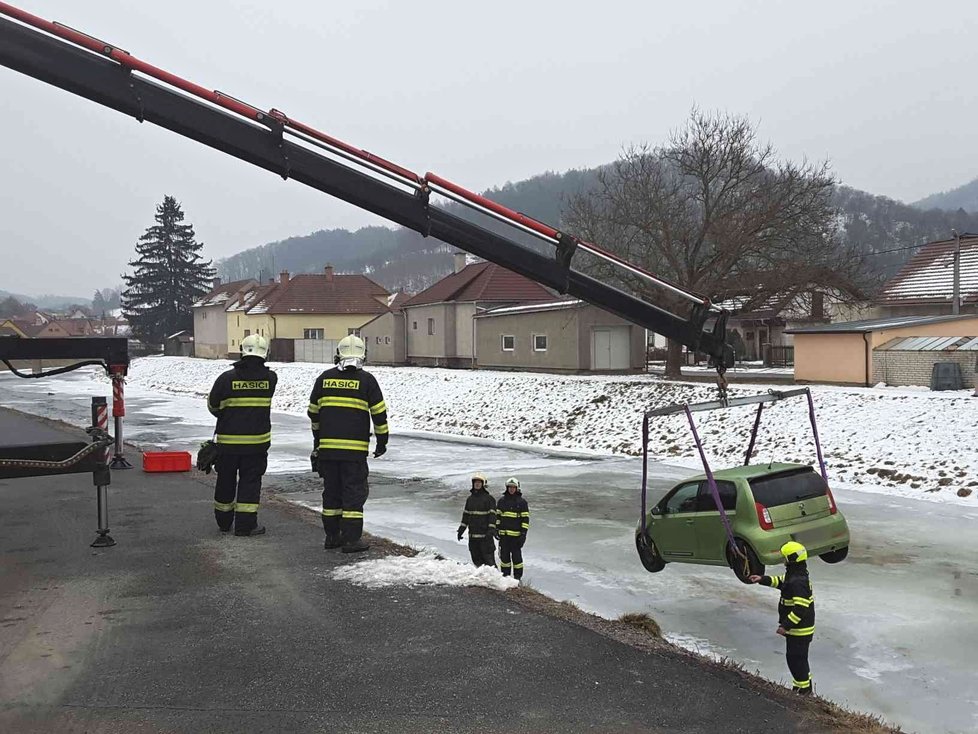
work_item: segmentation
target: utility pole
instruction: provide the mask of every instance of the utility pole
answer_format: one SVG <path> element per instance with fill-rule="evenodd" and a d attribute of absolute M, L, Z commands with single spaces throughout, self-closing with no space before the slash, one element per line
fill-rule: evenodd
<path fill-rule="evenodd" d="M 960 311 L 960 234 L 952 228 L 951 232 L 955 239 L 955 246 L 953 260 L 953 274 L 952 297 L 952 315 L 959 315 Z"/>

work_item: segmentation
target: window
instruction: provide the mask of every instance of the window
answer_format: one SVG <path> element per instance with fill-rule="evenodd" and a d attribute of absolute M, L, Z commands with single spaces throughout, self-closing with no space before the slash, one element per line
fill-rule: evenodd
<path fill-rule="evenodd" d="M 737 495 L 736 485 L 734 483 L 725 481 L 718 481 L 717 486 L 720 496 L 722 505 L 725 511 L 735 511 L 736 507 Z M 698 498 L 698 511 L 704 512 L 709 511 L 717 512 L 716 504 L 709 487 L 709 483 L 704 481 L 701 485 Z"/>
<path fill-rule="evenodd" d="M 547 351 L 548 342 L 546 335 L 534 335 L 533 338 L 534 351 L 539 352 L 543 352 Z"/>
<path fill-rule="evenodd" d="M 303 336 L 304 339 L 313 340 L 324 340 L 324 329 L 320 328 L 307 328 L 309 329 L 304 329 Z"/>
<path fill-rule="evenodd" d="M 506 351 L 515 351 L 515 335 L 501 335 L 501 350 L 505 352 Z"/>
<path fill-rule="evenodd" d="M 413 330 L 417 330 L 418 326 L 418 325 L 417 321 L 413 321 L 412 324 L 413 324 L 412 327 Z"/>
<path fill-rule="evenodd" d="M 206 310 L 202 310 L 202 320 L 206 320 L 207 316 L 207 312 Z"/>
<path fill-rule="evenodd" d="M 427 331 L 428 335 L 434 335 L 434 318 L 427 318 Z"/>
<path fill-rule="evenodd" d="M 233 338 L 231 341 L 231 346 L 234 346 L 235 345 L 235 341 Z"/>
<path fill-rule="evenodd" d="M 378 335 L 375 339 L 375 343 L 379 346 L 382 342 L 382 338 L 379 336 Z"/>
<path fill-rule="evenodd" d="M 236 318 L 236 326 L 240 326 L 240 315 L 237 315 Z"/>
<path fill-rule="evenodd" d="M 697 511 L 697 498 L 700 482 L 692 482 L 681 486 L 670 495 L 664 502 L 664 514 L 671 514 L 693 512 Z"/>
<path fill-rule="evenodd" d="M 251 332 L 249 329 L 245 329 L 243 333 L 244 337 L 246 337 L 250 336 Z"/>
<path fill-rule="evenodd" d="M 390 336 L 386 336 L 385 339 L 385 344 L 390 345 L 391 343 L 391 338 Z"/>
<path fill-rule="evenodd" d="M 766 507 L 776 507 L 827 495 L 827 487 L 821 476 L 809 467 L 809 468 L 778 473 L 749 480 L 751 491 L 756 502 Z"/>
<path fill-rule="evenodd" d="M 348 328 L 348 335 L 351 335 L 360 336 L 360 329 L 358 328 Z"/>

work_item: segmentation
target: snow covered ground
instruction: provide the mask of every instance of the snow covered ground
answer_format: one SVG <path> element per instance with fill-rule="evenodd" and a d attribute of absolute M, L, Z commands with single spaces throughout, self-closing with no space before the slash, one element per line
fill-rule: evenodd
<path fill-rule="evenodd" d="M 717 396 L 711 385 L 665 382 L 650 376 L 566 376 L 546 374 L 416 368 L 372 368 L 384 389 L 393 434 L 407 430 L 431 432 L 603 454 L 639 455 L 642 411 L 671 402 L 711 400 Z M 974 447 L 978 425 L 978 400 L 968 392 L 935 392 L 913 388 L 852 388 L 813 386 L 820 436 L 833 480 L 902 496 L 978 504 L 978 450 Z M 816 461 L 806 401 L 798 398 L 765 408 L 754 460 Z M 153 357 L 135 360 L 128 383 L 143 389 L 203 397 L 228 362 L 171 357 Z M 718 466 L 742 462 L 755 411 L 750 406 L 697 415 L 697 422 L 710 458 Z M 311 387 L 323 365 L 294 363 L 272 365 L 280 377 L 273 408 L 283 412 L 304 416 Z M 650 457 L 687 466 L 697 466 L 695 451 L 682 415 L 657 420 L 651 428 Z M 731 396 L 748 395 L 785 386 L 739 385 L 730 387 Z"/>
<path fill-rule="evenodd" d="M 450 559 L 440 558 L 432 550 L 424 550 L 415 557 L 392 556 L 356 562 L 343 566 L 331 573 L 332 577 L 370 588 L 380 588 L 394 586 L 480 586 L 500 591 L 504 591 L 519 586 L 518 581 L 502 576 L 497 569 L 487 566 L 476 568 Z"/>

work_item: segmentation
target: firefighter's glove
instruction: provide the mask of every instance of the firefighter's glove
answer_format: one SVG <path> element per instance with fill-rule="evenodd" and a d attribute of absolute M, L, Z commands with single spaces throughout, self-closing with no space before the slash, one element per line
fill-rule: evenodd
<path fill-rule="evenodd" d="M 310 454 L 311 468 L 314 473 L 318 473 L 318 449 L 316 449 Z"/>
<path fill-rule="evenodd" d="M 465 527 L 463 526 L 458 527 L 457 536 L 458 541 L 462 541 L 465 530 Z"/>
<path fill-rule="evenodd" d="M 203 471 L 207 474 L 210 474 L 214 466 L 217 456 L 217 449 L 216 444 L 209 440 L 202 443 L 196 457 L 196 465 L 197 469 Z"/>
<path fill-rule="evenodd" d="M 384 443 L 378 443 L 373 454 L 374 458 L 378 458 L 386 453 L 387 449 L 387 445 L 385 441 Z"/>

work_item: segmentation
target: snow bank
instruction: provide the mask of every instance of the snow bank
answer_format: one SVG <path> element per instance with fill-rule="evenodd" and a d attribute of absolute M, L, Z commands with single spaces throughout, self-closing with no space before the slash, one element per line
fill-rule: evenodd
<path fill-rule="evenodd" d="M 650 376 L 568 376 L 532 373 L 372 367 L 385 392 L 394 441 L 398 430 L 424 431 L 598 453 L 638 455 L 641 449 L 640 426 L 644 409 L 672 402 L 716 399 L 714 387 L 704 384 L 666 382 Z M 968 391 L 950 393 L 901 388 L 852 388 L 813 386 L 821 440 L 832 479 L 855 485 L 873 485 L 949 495 L 961 489 L 972 490 L 969 502 L 978 498 L 978 453 L 975 449 L 978 402 Z M 766 408 L 754 460 L 816 461 L 805 399 L 798 398 Z M 172 357 L 152 357 L 135 360 L 129 381 L 145 388 L 204 397 L 217 375 L 228 367 L 229 362 Z M 741 464 L 753 421 L 753 408 L 745 407 L 697 415 L 697 423 L 714 466 Z M 312 385 L 324 365 L 298 363 L 272 365 L 280 377 L 273 408 L 280 411 L 304 415 Z M 696 456 L 683 416 L 658 419 L 652 426 L 649 450 L 654 459 L 685 464 Z M 784 386 L 736 385 L 729 388 L 732 397 Z"/>
<path fill-rule="evenodd" d="M 391 556 L 347 565 L 332 572 L 331 577 L 369 588 L 379 588 L 395 586 L 415 587 L 420 586 L 478 586 L 503 591 L 517 587 L 519 582 L 511 578 L 502 576 L 497 569 L 487 566 L 478 568 L 438 557 L 432 551 L 426 550 L 414 557 Z"/>

